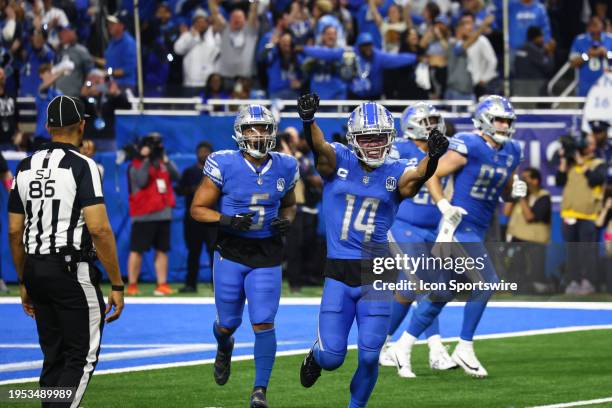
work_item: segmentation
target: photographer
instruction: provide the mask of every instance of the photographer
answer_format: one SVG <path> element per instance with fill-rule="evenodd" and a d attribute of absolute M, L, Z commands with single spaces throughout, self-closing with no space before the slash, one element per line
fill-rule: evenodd
<path fill-rule="evenodd" d="M 573 145 L 568 137 L 562 140 L 562 147 L 559 152 L 560 162 L 556 177 L 557 186 L 564 186 L 561 208 L 561 216 L 563 220 L 562 232 L 565 240 L 570 246 L 567 251 L 567 281 L 566 294 L 583 295 L 592 293 L 596 290 L 593 284 L 596 279 L 597 245 L 591 244 L 599 241 L 599 232 L 596 226 L 595 222 L 602 207 L 603 195 L 603 188 L 606 178 L 606 166 L 603 160 L 595 157 L 597 145 L 594 136 L 590 134 Z M 580 245 L 572 243 L 589 243 Z"/>
<path fill-rule="evenodd" d="M 152 247 L 155 249 L 155 268 L 157 279 L 157 286 L 153 294 L 160 296 L 171 294 L 172 290 L 167 283 L 168 261 L 167 253 L 170 248 L 170 225 L 172 217 L 172 209 L 175 205 L 175 197 L 172 185 L 172 181 L 178 181 L 179 174 L 174 163 L 169 160 L 164 150 L 161 139 L 161 135 L 157 133 L 152 133 L 143 138 L 139 145 L 139 155 L 132 160 L 129 169 L 129 212 L 132 219 L 132 227 L 130 239 L 130 252 L 128 262 L 128 269 L 129 283 L 127 295 L 139 295 L 137 283 L 142 264 L 142 254 Z"/>

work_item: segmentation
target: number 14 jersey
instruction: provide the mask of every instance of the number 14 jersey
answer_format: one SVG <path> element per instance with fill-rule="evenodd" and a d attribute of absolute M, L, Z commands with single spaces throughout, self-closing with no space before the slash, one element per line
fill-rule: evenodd
<path fill-rule="evenodd" d="M 383 165 L 369 172 L 363 169 L 357 156 L 347 146 L 333 142 L 332 146 L 336 153 L 336 168 L 333 174 L 324 178 L 323 199 L 323 213 L 326 224 L 327 250 L 327 257 L 331 259 L 362 259 L 364 243 L 386 244 L 388 231 L 393 223 L 401 199 L 398 188 L 399 180 L 408 167 L 406 160 L 395 160 L 388 158 Z"/>

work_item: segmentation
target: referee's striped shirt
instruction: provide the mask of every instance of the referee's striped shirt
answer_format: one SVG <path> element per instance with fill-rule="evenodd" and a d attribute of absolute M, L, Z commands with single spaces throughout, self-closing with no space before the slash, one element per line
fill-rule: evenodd
<path fill-rule="evenodd" d="M 81 154 L 74 145 L 63 143 L 51 142 L 35 153 L 20 162 L 11 190 L 9 201 L 9 212 L 25 214 L 25 229 L 23 238 L 26 254 L 57 254 L 61 248 L 78 251 L 91 248 L 91 238 L 84 222 L 82 208 L 104 202 L 100 174 L 96 163 L 91 159 Z"/>

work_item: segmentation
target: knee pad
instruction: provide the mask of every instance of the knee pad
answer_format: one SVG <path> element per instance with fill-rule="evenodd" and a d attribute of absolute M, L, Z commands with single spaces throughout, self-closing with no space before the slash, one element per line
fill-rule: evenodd
<path fill-rule="evenodd" d="M 319 350 L 317 356 L 317 361 L 322 368 L 326 370 L 330 371 L 334 370 L 338 368 L 343 364 L 346 354 L 346 353 L 342 354 L 321 350 Z"/>

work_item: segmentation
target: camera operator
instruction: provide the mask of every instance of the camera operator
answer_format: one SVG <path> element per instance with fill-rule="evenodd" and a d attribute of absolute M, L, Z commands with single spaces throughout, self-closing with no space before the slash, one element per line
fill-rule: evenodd
<path fill-rule="evenodd" d="M 88 136 L 96 141 L 98 150 L 103 151 L 111 151 L 116 149 L 115 136 L 115 109 L 128 109 L 131 107 L 126 92 L 121 89 L 114 80 L 103 71 L 99 69 L 92 69 L 89 74 L 81 90 L 81 98 L 85 105 L 85 111 L 92 117 L 86 123 L 85 131 Z"/>
<path fill-rule="evenodd" d="M 595 155 L 599 158 L 603 159 L 606 163 L 607 171 L 607 182 L 606 180 L 607 195 L 612 196 L 612 139 L 608 137 L 608 131 L 610 126 L 609 122 L 602 120 L 589 121 L 589 126 L 596 142 L 597 148 Z"/>
<path fill-rule="evenodd" d="M 593 135 L 589 134 L 574 146 L 565 139 L 559 152 L 560 161 L 556 177 L 557 186 L 564 186 L 561 208 L 561 216 L 563 220 L 562 232 L 565 240 L 568 244 L 567 257 L 567 281 L 566 294 L 583 295 L 592 293 L 596 290 L 593 284 L 596 280 L 597 245 L 593 244 L 599 241 L 599 232 L 595 224 L 602 206 L 604 185 L 607 171 L 604 160 L 595 157 L 597 146 Z M 586 243 L 579 246 L 573 243 Z"/>
<path fill-rule="evenodd" d="M 142 264 L 142 254 L 152 247 L 156 250 L 154 263 L 157 279 L 157 286 L 153 294 L 160 296 L 171 294 L 172 290 L 167 283 L 168 261 L 167 253 L 170 248 L 170 227 L 172 216 L 172 209 L 175 205 L 175 197 L 172 185 L 172 181 L 179 181 L 179 173 L 174 163 L 169 160 L 164 150 L 160 133 L 151 133 L 142 139 L 139 145 L 139 154 L 132 161 L 129 167 L 129 212 L 132 219 L 132 227 L 130 239 L 130 252 L 128 262 L 128 271 L 129 283 L 127 294 L 132 295 L 139 294 L 137 283 Z"/>

